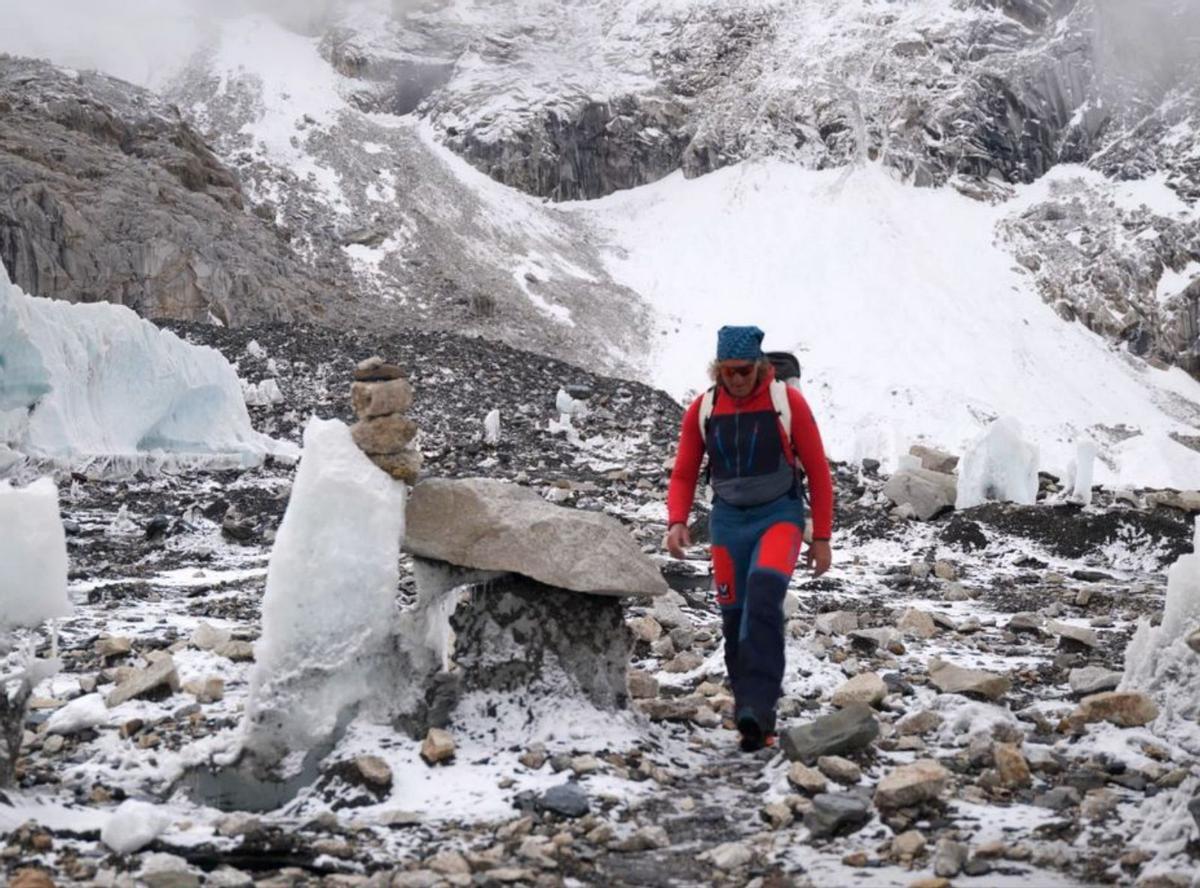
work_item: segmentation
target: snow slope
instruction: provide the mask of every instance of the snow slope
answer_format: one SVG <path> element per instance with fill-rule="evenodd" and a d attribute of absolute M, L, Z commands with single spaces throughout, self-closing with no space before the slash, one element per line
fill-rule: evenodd
<path fill-rule="evenodd" d="M 833 458 L 877 457 L 888 463 L 919 439 L 959 452 L 991 420 L 1008 414 L 1019 419 L 1047 471 L 1066 472 L 1076 438 L 1090 434 L 1100 442 L 1097 482 L 1191 487 L 1200 476 L 1200 454 L 1171 439 L 1170 434 L 1195 435 L 1200 419 L 1200 384 L 1178 369 L 1159 371 L 1059 317 L 1038 298 L 1031 282 L 994 238 L 997 221 L 1040 196 L 1049 181 L 1030 186 L 1009 203 L 991 207 L 952 191 L 904 187 L 875 165 L 816 172 L 777 161 L 750 162 L 688 182 L 680 174 L 643 188 L 572 207 L 604 229 L 612 250 L 608 266 L 613 277 L 643 295 L 663 314 L 664 328 L 647 374 L 654 383 L 681 397 L 706 385 L 705 369 L 722 323 L 755 323 L 767 331 L 766 347 L 797 350 L 804 368 L 804 386 Z"/>
<path fill-rule="evenodd" d="M 0 455 L 9 448 L 34 458 L 74 465 L 96 459 L 136 459 L 157 458 L 252 465 L 268 454 L 294 455 L 295 445 L 275 441 L 252 430 L 238 377 L 230 364 L 214 349 L 194 346 L 140 318 L 126 307 L 107 304 L 74 304 L 28 296 L 13 284 L 0 266 Z"/>

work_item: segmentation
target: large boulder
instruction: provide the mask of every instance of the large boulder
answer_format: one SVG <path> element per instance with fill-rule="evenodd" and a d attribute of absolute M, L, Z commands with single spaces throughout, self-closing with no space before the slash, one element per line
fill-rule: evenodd
<path fill-rule="evenodd" d="M 786 729 L 780 734 L 780 745 L 789 760 L 812 764 L 821 756 L 832 755 L 851 755 L 866 748 L 879 736 L 880 727 L 870 707 L 861 703 L 850 703 L 838 712 L 818 718 L 814 721 Z"/>
<path fill-rule="evenodd" d="M 907 468 L 895 472 L 888 480 L 884 488 L 884 493 L 896 506 L 910 504 L 919 520 L 929 520 L 947 509 L 953 508 L 957 495 L 957 482 L 954 476 L 921 468 Z"/>
<path fill-rule="evenodd" d="M 667 591 L 667 585 L 657 568 L 622 525 L 610 516 L 550 504 L 528 488 L 495 480 L 476 478 L 472 479 L 430 479 L 415 485 L 408 502 L 405 549 L 415 555 L 473 569 L 518 573 L 549 586 L 572 591 L 611 596 L 646 595 L 656 596 Z"/>

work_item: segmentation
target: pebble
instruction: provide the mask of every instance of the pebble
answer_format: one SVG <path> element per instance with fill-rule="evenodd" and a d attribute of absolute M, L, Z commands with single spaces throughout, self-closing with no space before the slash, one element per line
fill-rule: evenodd
<path fill-rule="evenodd" d="M 826 791 L 827 783 L 825 777 L 817 770 L 797 761 L 792 763 L 787 774 L 788 781 L 797 788 L 811 795 L 819 794 Z"/>

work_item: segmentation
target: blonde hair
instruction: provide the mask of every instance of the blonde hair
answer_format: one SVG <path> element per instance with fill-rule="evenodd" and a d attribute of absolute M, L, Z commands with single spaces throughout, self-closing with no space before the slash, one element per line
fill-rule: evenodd
<path fill-rule="evenodd" d="M 720 360 L 714 359 L 709 364 L 707 370 L 710 381 L 714 383 L 718 383 L 720 379 Z M 755 362 L 757 373 L 756 378 L 760 378 L 762 373 L 771 366 L 771 362 L 767 357 L 763 356 Z"/>

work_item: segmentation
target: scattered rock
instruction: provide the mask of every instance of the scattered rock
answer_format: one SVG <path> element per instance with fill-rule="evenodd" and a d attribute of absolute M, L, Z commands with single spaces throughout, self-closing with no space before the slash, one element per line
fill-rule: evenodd
<path fill-rule="evenodd" d="M 952 878 L 958 875 L 967 861 L 969 854 L 969 849 L 965 844 L 942 837 L 938 842 L 934 853 L 933 866 L 934 873 L 939 877 Z"/>
<path fill-rule="evenodd" d="M 437 728 L 430 728 L 421 746 L 420 755 L 427 764 L 432 765 L 448 761 L 454 758 L 456 750 L 453 738 L 446 730 Z"/>
<path fill-rule="evenodd" d="M 922 469 L 906 469 L 895 472 L 886 482 L 883 492 L 890 501 L 900 507 L 907 506 L 911 508 L 915 517 L 923 521 L 928 521 L 945 511 L 953 508 L 957 495 L 957 481 L 954 476 Z"/>
<path fill-rule="evenodd" d="M 663 635 L 663 627 L 651 616 L 641 616 L 628 620 L 627 623 L 636 640 L 649 644 L 658 640 Z"/>
<path fill-rule="evenodd" d="M 880 728 L 870 707 L 862 704 L 850 704 L 840 711 L 805 724 L 785 729 L 780 736 L 780 745 L 789 760 L 813 764 L 821 755 L 843 755 L 852 754 L 866 748 L 879 736 Z"/>
<path fill-rule="evenodd" d="M 867 800 L 853 793 L 823 793 L 815 796 L 812 800 L 813 806 L 804 816 L 803 822 L 814 838 L 826 838 L 853 832 L 866 824 L 871 819 L 870 806 Z"/>
<path fill-rule="evenodd" d="M 1200 654 L 1200 628 L 1198 628 L 1187 637 L 1186 642 L 1190 649 L 1199 654 Z"/>
<path fill-rule="evenodd" d="M 851 785 L 857 784 L 862 778 L 862 771 L 854 762 L 839 756 L 821 756 L 816 763 L 821 773 L 830 779 L 842 784 Z"/>
<path fill-rule="evenodd" d="M 927 843 L 924 835 L 918 830 L 909 830 L 897 836 L 892 840 L 891 847 L 892 855 L 903 860 L 916 858 L 924 852 Z"/>
<path fill-rule="evenodd" d="M 649 699 L 657 697 L 659 689 L 659 684 L 656 678 L 649 672 L 635 669 L 629 672 L 627 682 L 630 695 L 633 699 Z"/>
<path fill-rule="evenodd" d="M 210 677 L 202 680 L 194 679 L 184 683 L 183 690 L 195 697 L 197 702 L 201 704 L 209 704 L 223 700 L 225 683 L 221 677 Z"/>
<path fill-rule="evenodd" d="M 220 629 L 202 621 L 193 632 L 189 643 L 198 649 L 208 651 L 213 650 L 231 640 L 233 634 L 228 630 Z"/>
<path fill-rule="evenodd" d="M 34 867 L 25 867 L 15 871 L 8 882 L 9 888 L 56 888 L 55 883 L 45 871 Z"/>
<path fill-rule="evenodd" d="M 539 810 L 547 811 L 568 818 L 577 818 L 586 815 L 590 809 L 590 802 L 584 789 L 577 782 L 568 782 L 550 788 L 539 796 L 536 803 Z"/>
<path fill-rule="evenodd" d="M 1008 677 L 983 670 L 966 669 L 935 657 L 929 664 L 929 673 L 932 681 L 937 688 L 944 693 L 956 693 L 979 697 L 993 701 L 998 699 L 1011 689 L 1011 682 Z"/>
<path fill-rule="evenodd" d="M 241 640 L 229 640 L 212 649 L 214 653 L 235 662 L 250 662 L 254 660 L 254 647 L 252 642 Z"/>
<path fill-rule="evenodd" d="M 996 743 L 993 747 L 993 758 L 1003 784 L 1010 787 L 1027 787 L 1032 785 L 1032 775 L 1029 767 L 1019 748 L 1014 743 Z"/>
<path fill-rule="evenodd" d="M 1072 786 L 1064 785 L 1052 789 L 1035 797 L 1034 805 L 1056 811 L 1061 811 L 1080 804 L 1081 798 L 1079 791 Z"/>
<path fill-rule="evenodd" d="M 816 795 L 825 792 L 827 785 L 825 777 L 818 771 L 805 765 L 801 762 L 797 761 L 791 764 L 787 776 L 788 781 L 797 788 L 810 795 Z"/>
<path fill-rule="evenodd" d="M 718 869 L 729 871 L 744 867 L 754 859 L 755 855 L 750 846 L 743 842 L 727 842 L 707 851 L 700 855 L 701 859 L 706 860 Z"/>
<path fill-rule="evenodd" d="M 1046 624 L 1046 630 L 1060 638 L 1087 648 L 1095 648 L 1099 646 L 1099 636 L 1094 629 L 1076 626 L 1053 619 Z"/>
<path fill-rule="evenodd" d="M 346 770 L 346 775 L 353 783 L 365 786 L 373 790 L 380 791 L 389 790 L 393 782 L 393 775 L 391 769 L 382 758 L 372 755 L 360 755 L 350 761 Z"/>
<path fill-rule="evenodd" d="M 105 660 L 126 655 L 132 652 L 132 641 L 126 637 L 107 636 L 95 641 L 94 648 L 96 655 Z"/>
<path fill-rule="evenodd" d="M 955 581 L 958 577 L 958 572 L 956 566 L 952 563 L 944 560 L 940 560 L 934 563 L 933 571 L 934 575 L 939 579 L 947 581 Z"/>
<path fill-rule="evenodd" d="M 857 675 L 850 679 L 835 691 L 832 698 L 833 705 L 841 708 L 853 704 L 862 704 L 870 706 L 874 706 L 880 703 L 888 693 L 887 685 L 879 675 L 873 672 L 866 672 Z"/>
<path fill-rule="evenodd" d="M 910 447 L 909 454 L 920 459 L 922 468 L 929 471 L 947 475 L 952 475 L 959 462 L 959 458 L 941 450 L 923 445 L 917 444 Z"/>
<path fill-rule="evenodd" d="M 833 611 L 820 614 L 815 618 L 815 627 L 817 632 L 826 635 L 846 635 L 858 628 L 858 616 L 855 612 L 843 611 Z"/>
<path fill-rule="evenodd" d="M 679 653 L 667 663 L 664 665 L 663 670 L 668 673 L 679 674 L 690 672 L 700 668 L 705 662 L 703 657 L 692 651 L 684 651 Z"/>
<path fill-rule="evenodd" d="M 1111 691 L 1092 695 L 1084 698 L 1069 719 L 1078 724 L 1085 724 L 1103 721 L 1122 727 L 1138 727 L 1146 725 L 1158 717 L 1158 706 L 1144 693 L 1133 691 Z"/>
<path fill-rule="evenodd" d="M 884 810 L 906 807 L 926 801 L 935 799 L 948 784 L 950 779 L 950 772 L 934 760 L 924 759 L 894 769 L 881 780 L 875 792 L 874 800 L 877 807 Z"/>
<path fill-rule="evenodd" d="M 167 654 L 163 654 L 143 669 L 135 670 L 110 693 L 105 701 L 111 709 L 131 699 L 151 696 L 160 693 L 168 694 L 180 691 L 180 682 L 173 659 Z"/>
<path fill-rule="evenodd" d="M 905 635 L 918 638 L 927 639 L 933 637 L 938 630 L 933 617 L 929 614 L 916 608 L 907 608 L 897 623 L 897 628 Z"/>
<path fill-rule="evenodd" d="M 905 716 L 895 723 L 895 731 L 902 736 L 911 735 L 922 736 L 936 730 L 943 724 L 944 720 L 940 714 L 931 710 L 921 710 Z"/>
<path fill-rule="evenodd" d="M 669 847 L 671 843 L 669 836 L 664 828 L 659 825 L 655 825 L 640 828 L 622 841 L 615 845 L 616 850 L 626 852 L 638 852 L 656 850 Z"/>
<path fill-rule="evenodd" d="M 880 627 L 869 629 L 860 629 L 848 633 L 852 640 L 868 650 L 873 651 L 881 649 L 891 649 L 894 644 L 900 641 L 900 635 L 898 631 L 890 627 Z"/>
<path fill-rule="evenodd" d="M 1122 673 L 1097 666 L 1087 666 L 1087 667 L 1072 669 L 1068 676 L 1068 682 L 1072 692 L 1077 696 L 1085 696 L 1115 689 L 1118 685 L 1122 678 Z"/>

